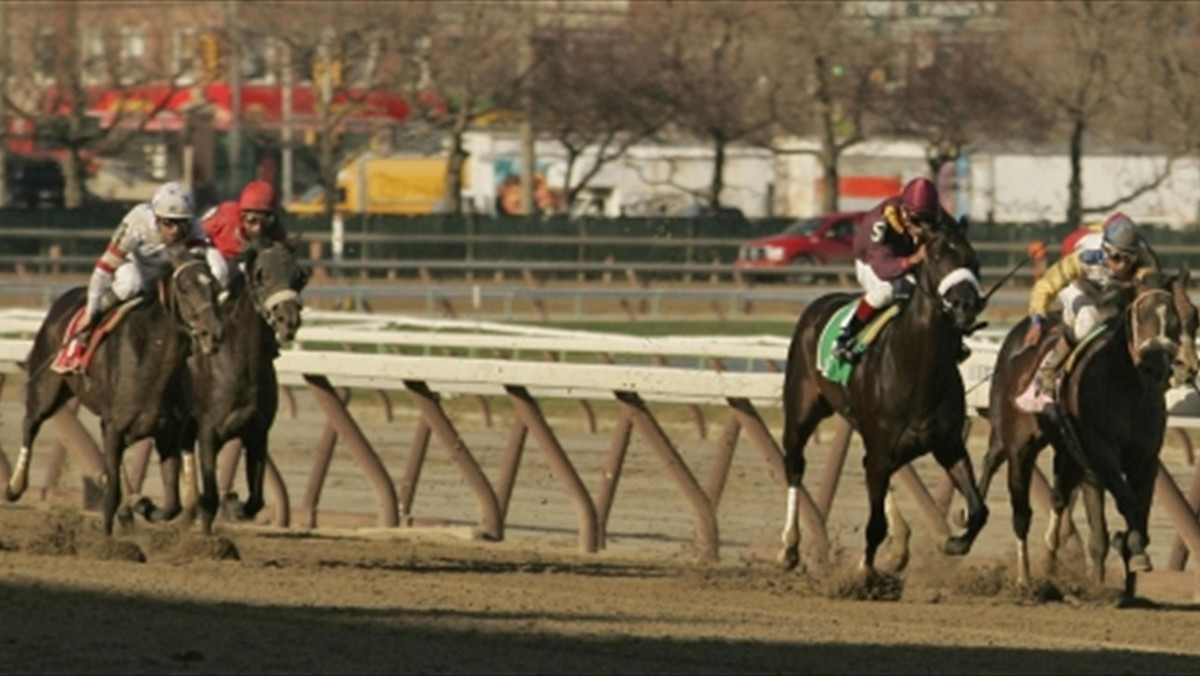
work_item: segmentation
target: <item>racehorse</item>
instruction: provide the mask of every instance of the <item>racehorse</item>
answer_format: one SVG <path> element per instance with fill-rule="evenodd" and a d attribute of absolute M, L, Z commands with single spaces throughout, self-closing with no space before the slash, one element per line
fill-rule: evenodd
<path fill-rule="evenodd" d="M 866 531 L 866 550 L 860 566 L 865 573 L 874 571 L 876 551 L 888 532 L 885 501 L 891 475 L 906 463 L 930 450 L 965 498 L 970 512 L 965 533 L 943 543 L 942 550 L 951 555 L 965 555 L 987 518 L 987 509 L 978 491 L 962 436 L 965 414 L 965 393 L 957 361 L 963 349 L 962 338 L 976 328 L 976 318 L 986 304 L 978 281 L 978 259 L 966 236 L 966 222 L 950 222 L 928 231 L 928 258 L 915 269 L 915 292 L 905 308 L 883 330 L 842 386 L 828 379 L 817 363 L 818 341 L 834 314 L 857 296 L 843 293 L 825 295 L 810 304 L 799 317 L 790 346 L 783 393 L 784 411 L 783 446 L 789 491 L 780 562 L 788 569 L 799 563 L 798 491 L 805 467 L 803 450 L 819 422 L 836 411 L 849 420 L 862 437 L 870 515 Z"/>
<path fill-rule="evenodd" d="M 1014 326 L 1003 342 L 992 378 L 989 406 L 991 430 L 989 449 L 981 469 L 981 489 L 985 495 L 992 477 L 1002 462 L 1009 462 L 1008 481 L 1018 556 L 1017 583 L 1028 587 L 1030 576 L 1027 537 L 1031 515 L 1029 500 L 1030 480 L 1038 453 L 1048 444 L 1055 448 L 1051 515 L 1046 541 L 1052 557 L 1058 548 L 1061 520 L 1075 488 L 1081 485 L 1090 533 L 1086 549 L 1095 582 L 1104 582 L 1104 563 L 1109 543 L 1104 510 L 1104 490 L 1113 494 L 1128 531 L 1114 535 L 1113 545 L 1120 551 L 1126 572 L 1126 593 L 1132 593 L 1133 573 L 1150 570 L 1147 523 L 1167 416 L 1164 395 L 1171 377 L 1192 382 L 1196 375 L 1195 349 L 1180 349 L 1181 341 L 1194 342 L 1197 322 L 1196 309 L 1186 294 L 1187 272 L 1173 278 L 1155 273 L 1139 283 L 1118 288 L 1105 294 L 1100 307 L 1117 307 L 1106 323 L 1107 329 L 1078 347 L 1061 385 L 1059 402 L 1054 410 L 1035 415 L 1016 408 L 1014 398 L 1032 376 L 1043 349 L 1022 349 L 1028 318 Z M 1043 346 L 1053 338 L 1047 334 Z"/>
<path fill-rule="evenodd" d="M 191 347 L 203 355 L 217 352 L 223 330 L 218 313 L 215 282 L 205 260 L 178 246 L 167 249 L 168 272 L 160 283 L 158 294 L 148 294 L 102 339 L 88 368 L 82 373 L 60 374 L 49 367 L 63 344 L 64 332 L 85 301 L 86 288 L 76 286 L 54 301 L 36 336 L 26 367 L 28 373 L 22 443 L 18 464 L 4 491 L 7 501 L 17 500 L 28 485 L 29 459 L 33 443 L 42 424 L 74 396 L 100 418 L 105 458 L 104 529 L 111 536 L 114 517 L 121 499 L 122 456 L 127 447 L 140 440 L 153 436 L 160 456 L 165 502 L 160 509 L 144 497 L 137 507 L 151 521 L 169 520 L 179 513 L 179 435 L 190 406 L 185 390 L 184 361 Z"/>
<path fill-rule="evenodd" d="M 299 326 L 302 307 L 299 293 L 307 282 L 307 274 L 300 268 L 291 245 L 276 242 L 252 243 L 235 259 L 245 273 L 232 275 L 230 295 L 224 308 L 224 348 L 216 354 L 194 354 L 187 360 L 196 412 L 183 433 L 185 504 L 196 487 L 194 446 L 198 440 L 203 489 L 198 502 L 205 534 L 209 534 L 220 502 L 215 474 L 216 455 L 227 441 L 239 438 L 245 451 L 248 500 L 232 508 L 238 519 L 252 519 L 264 506 L 263 481 L 267 460 L 267 439 L 278 405 L 278 387 L 273 362 L 280 343 L 292 340 Z"/>

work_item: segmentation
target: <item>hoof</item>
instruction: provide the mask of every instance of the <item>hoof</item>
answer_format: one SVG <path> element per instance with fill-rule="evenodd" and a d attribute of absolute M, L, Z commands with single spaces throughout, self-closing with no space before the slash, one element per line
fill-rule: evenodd
<path fill-rule="evenodd" d="M 148 521 L 156 520 L 153 518 L 156 508 L 152 500 L 148 497 L 143 496 L 136 501 L 131 509 Z"/>
<path fill-rule="evenodd" d="M 969 552 L 972 542 L 968 539 L 964 537 L 950 537 L 943 542 L 941 546 L 941 550 L 944 554 L 952 556 L 962 556 Z"/>
<path fill-rule="evenodd" d="M 4 490 L 4 495 L 5 501 L 10 503 L 19 500 L 25 490 L 15 491 L 6 484 Z"/>
<path fill-rule="evenodd" d="M 783 570 L 788 571 L 794 570 L 798 567 L 800 559 L 798 549 L 793 549 L 789 548 L 783 550 L 780 554 L 777 559 L 780 566 Z"/>

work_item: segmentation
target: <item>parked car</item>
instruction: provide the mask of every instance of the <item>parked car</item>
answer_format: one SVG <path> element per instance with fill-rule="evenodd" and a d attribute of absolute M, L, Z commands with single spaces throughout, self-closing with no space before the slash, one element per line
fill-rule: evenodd
<path fill-rule="evenodd" d="M 773 270 L 849 261 L 853 260 L 853 239 L 856 225 L 865 212 L 845 212 L 824 215 L 796 221 L 776 235 L 751 241 L 741 246 L 735 267 L 746 272 L 761 270 Z M 765 281 L 785 278 L 789 281 L 807 283 L 812 282 L 812 275 L 807 273 L 755 275 L 757 279 Z"/>

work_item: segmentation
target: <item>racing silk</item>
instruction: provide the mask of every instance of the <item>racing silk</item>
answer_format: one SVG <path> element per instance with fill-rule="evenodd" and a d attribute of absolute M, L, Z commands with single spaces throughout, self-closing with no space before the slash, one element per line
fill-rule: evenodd
<path fill-rule="evenodd" d="M 1032 288 L 1029 309 L 1030 317 L 1044 318 L 1054 298 L 1069 285 L 1080 279 L 1087 279 L 1103 289 L 1111 285 L 1116 279 L 1107 265 L 1105 252 L 1100 245 L 1099 233 L 1089 233 L 1080 242 L 1073 251 L 1051 266 Z M 1144 239 L 1140 239 L 1137 256 L 1133 264 L 1134 268 L 1133 278 L 1139 281 L 1148 275 L 1161 270 L 1157 257 Z"/>
<path fill-rule="evenodd" d="M 226 201 L 211 209 L 202 216 L 201 221 L 204 231 L 217 249 L 226 260 L 231 259 L 242 251 L 246 242 L 239 204 L 235 201 Z M 281 242 L 286 240 L 287 235 L 278 217 L 265 226 L 264 233 L 269 239 Z"/>
<path fill-rule="evenodd" d="M 899 209 L 900 201 L 898 196 L 885 200 L 861 218 L 856 229 L 853 246 L 855 258 L 868 265 L 879 279 L 887 281 L 903 276 L 910 268 L 907 257 L 915 253 L 916 247 L 913 241 L 908 237 L 900 220 Z"/>
<path fill-rule="evenodd" d="M 88 285 L 87 305 L 90 316 L 94 317 L 98 311 L 102 297 L 112 286 L 113 275 L 117 268 L 125 264 L 136 264 L 143 280 L 158 280 L 170 266 L 166 256 L 166 245 L 163 241 L 152 210 L 148 202 L 136 206 L 126 214 L 96 265 Z M 190 230 L 184 237 L 185 247 L 196 250 L 203 250 L 216 279 L 224 286 L 227 279 L 227 268 L 223 260 L 209 244 L 203 230 L 196 221 L 192 220 Z"/>

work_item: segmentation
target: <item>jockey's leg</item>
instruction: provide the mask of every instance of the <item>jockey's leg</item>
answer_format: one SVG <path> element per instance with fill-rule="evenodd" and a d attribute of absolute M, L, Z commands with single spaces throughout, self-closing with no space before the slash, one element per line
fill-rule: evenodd
<path fill-rule="evenodd" d="M 864 291 L 853 314 L 838 336 L 834 349 L 842 361 L 850 361 L 854 359 L 852 344 L 857 335 L 877 312 L 890 304 L 894 296 L 894 289 L 891 283 L 878 278 L 868 264 L 856 260 L 856 277 Z"/>

